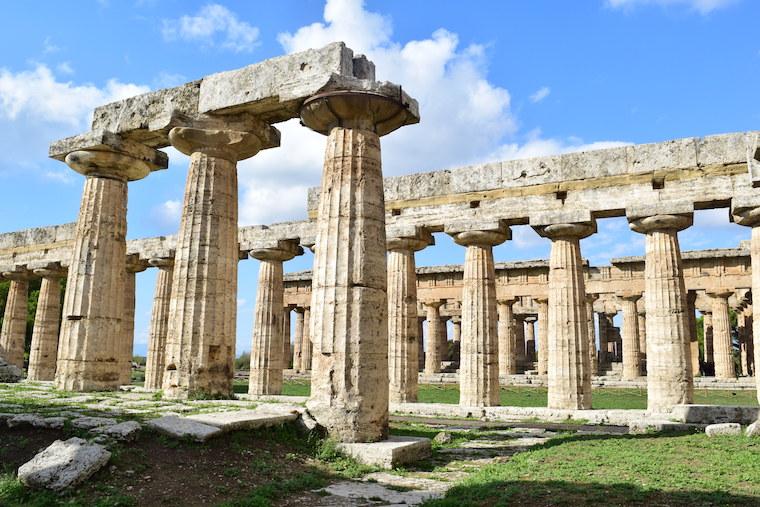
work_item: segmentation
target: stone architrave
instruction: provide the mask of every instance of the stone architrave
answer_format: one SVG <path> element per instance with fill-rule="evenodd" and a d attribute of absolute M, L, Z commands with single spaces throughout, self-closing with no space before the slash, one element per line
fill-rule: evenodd
<path fill-rule="evenodd" d="M 592 376 L 598 373 L 598 361 L 596 343 L 596 332 L 594 320 L 594 314 L 593 303 L 599 297 L 598 294 L 586 294 L 586 302 L 587 320 L 589 340 L 589 363 Z"/>
<path fill-rule="evenodd" d="M 388 261 L 388 353 L 389 375 L 389 402 L 400 403 L 417 402 L 419 353 L 418 341 L 423 338 L 418 335 L 417 298 L 417 285 L 415 253 L 434 243 L 432 235 L 425 229 L 416 229 L 408 231 L 399 231 L 391 230 L 387 239 Z"/>
<path fill-rule="evenodd" d="M 58 351 L 55 385 L 58 389 L 80 391 L 115 390 L 120 386 L 120 341 L 124 335 L 123 323 L 125 306 L 127 207 L 127 182 L 144 178 L 153 170 L 168 167 L 168 157 L 163 152 L 113 136 L 104 135 L 97 149 L 84 148 L 66 154 L 65 161 L 72 169 L 86 176 L 80 209 L 75 231 L 73 253 L 68 271 Z"/>
<path fill-rule="evenodd" d="M 295 241 L 281 240 L 272 245 L 259 245 L 248 253 L 260 262 L 254 314 L 254 323 L 250 356 L 249 395 L 278 395 L 282 393 L 284 361 L 283 352 L 283 322 L 282 311 L 284 294 L 283 277 L 283 263 L 303 253 L 302 248 Z"/>
<path fill-rule="evenodd" d="M 119 344 L 120 385 L 131 385 L 132 381 L 132 369 L 134 342 L 135 316 L 136 290 L 136 273 L 144 271 L 148 266 L 147 260 L 141 260 L 137 254 L 127 256 L 125 280 L 124 283 L 124 302 L 125 306 L 124 310 L 122 327 L 123 331 L 122 339 Z"/>
<path fill-rule="evenodd" d="M 305 327 L 304 320 L 305 308 L 301 307 L 296 307 L 294 310 L 296 314 L 296 319 L 294 332 L 293 353 L 292 361 L 294 370 L 299 373 L 302 373 L 301 367 L 302 361 L 302 347 Z"/>
<path fill-rule="evenodd" d="M 725 289 L 712 291 L 708 293 L 712 301 L 713 333 L 714 358 L 715 366 L 715 378 L 724 380 L 736 378 L 734 361 L 730 321 L 729 314 L 728 298 L 733 294 L 732 290 Z"/>
<path fill-rule="evenodd" d="M 279 145 L 279 133 L 275 128 L 248 115 L 196 120 L 191 126 L 175 127 L 169 132 L 169 140 L 174 148 L 190 157 L 190 162 L 177 241 L 170 303 L 163 391 L 170 398 L 204 397 L 225 398 L 232 396 L 236 332 L 237 267 L 240 256 L 238 240 L 238 207 L 237 162 L 252 157 L 261 150 Z"/>
<path fill-rule="evenodd" d="M 628 293 L 618 295 L 622 302 L 623 322 L 621 335 L 623 343 L 622 360 L 622 380 L 634 380 L 641 376 L 641 358 L 639 348 L 637 301 L 641 298 L 641 294 L 629 294 Z"/>
<path fill-rule="evenodd" d="M 452 360 L 459 365 L 461 357 L 461 317 L 457 316 L 453 316 L 451 319 L 452 323 L 452 349 L 453 355 Z"/>
<path fill-rule="evenodd" d="M 548 407 L 556 409 L 591 409 L 591 366 L 589 362 L 589 345 L 585 285 L 580 246 L 580 240 L 596 232 L 596 225 L 594 221 L 579 223 L 556 223 L 534 227 L 541 236 L 549 238 L 552 242 L 550 261 L 548 296 L 549 311 L 548 316 L 549 328 L 548 397 Z"/>
<path fill-rule="evenodd" d="M 445 324 L 442 320 L 440 314 L 440 308 L 445 301 L 427 301 L 422 303 L 427 315 L 426 319 L 428 323 L 426 340 L 425 341 L 425 355 L 424 374 L 429 375 L 441 372 L 441 364 L 442 360 L 440 342 L 441 333 L 446 331 L 441 329 Z"/>
<path fill-rule="evenodd" d="M 2 273 L 2 277 L 11 281 L 6 302 L 5 310 L 0 337 L 0 356 L 9 364 L 23 370 L 27 322 L 28 300 L 28 293 L 30 273 L 24 267 Z"/>
<path fill-rule="evenodd" d="M 386 83 L 372 91 L 379 84 L 367 79 L 365 90 L 325 92 L 306 100 L 301 110 L 301 121 L 308 128 L 327 136 L 316 230 L 317 249 L 314 260 L 312 291 L 312 326 L 313 352 L 311 395 L 306 408 L 331 437 L 341 442 L 372 442 L 388 438 L 388 389 L 380 388 L 388 384 L 387 264 L 386 259 L 385 208 L 380 146 L 380 137 L 410 123 L 419 121 L 416 102 L 404 94 L 398 86 Z"/>
<path fill-rule="evenodd" d="M 58 265 L 51 265 L 43 268 L 34 269 L 34 274 L 41 277 L 41 282 L 30 349 L 27 379 L 33 381 L 49 381 L 54 380 L 56 369 L 56 363 L 60 326 L 61 304 L 61 288 L 60 279 L 66 275 L 66 271 Z"/>
<path fill-rule="evenodd" d="M 668 412 L 674 405 L 691 403 L 693 395 L 693 378 L 691 366 L 686 297 L 681 256 L 677 233 L 692 224 L 693 213 L 663 214 L 648 214 L 630 213 L 628 219 L 632 230 L 646 235 L 645 281 L 646 334 L 647 338 L 647 379 L 648 411 L 655 413 Z"/>
<path fill-rule="evenodd" d="M 463 280 L 461 312 L 462 326 L 459 378 L 460 388 L 460 406 L 471 407 L 494 406 L 499 404 L 499 373 L 497 323 L 496 279 L 493 255 L 493 247 L 511 238 L 511 230 L 501 223 L 489 224 L 468 223 L 447 226 L 444 231 L 451 235 L 457 244 L 466 247 Z"/>
<path fill-rule="evenodd" d="M 752 282 L 752 294 L 760 294 L 760 204 L 757 199 L 754 195 L 744 201 L 746 199 L 732 199 L 731 215 L 734 222 L 740 225 L 751 227 L 751 240 L 750 247 Z M 753 359 L 758 401 L 760 402 L 760 375 L 757 371 L 760 367 L 760 305 L 752 304 L 752 337 Z"/>
<path fill-rule="evenodd" d="M 700 376 L 699 347 L 697 336 L 696 317 L 696 310 L 695 305 L 697 294 L 695 291 L 687 291 L 687 312 L 691 366 L 692 376 Z"/>
<path fill-rule="evenodd" d="M 148 351 L 146 360 L 145 379 L 144 388 L 152 390 L 158 390 L 162 388 L 166 356 L 166 340 L 168 327 L 169 309 L 171 294 L 174 257 L 158 258 L 149 259 L 149 265 L 158 268 L 154 293 L 148 341 Z"/>
<path fill-rule="evenodd" d="M 513 298 L 511 299 L 504 299 L 497 301 L 498 325 L 497 329 L 498 341 L 498 353 L 499 375 L 501 377 L 517 374 L 518 368 L 517 340 L 515 334 L 515 321 L 513 311 L 513 306 L 518 299 Z"/>
<path fill-rule="evenodd" d="M 539 375 L 546 375 L 548 372 L 548 298 L 534 298 L 534 300 L 538 306 L 537 322 L 538 328 L 538 340 L 537 363 L 537 371 Z"/>
<path fill-rule="evenodd" d="M 703 350 L 705 363 L 710 364 L 714 364 L 713 330 L 712 315 L 712 311 L 702 311 L 703 317 Z"/>

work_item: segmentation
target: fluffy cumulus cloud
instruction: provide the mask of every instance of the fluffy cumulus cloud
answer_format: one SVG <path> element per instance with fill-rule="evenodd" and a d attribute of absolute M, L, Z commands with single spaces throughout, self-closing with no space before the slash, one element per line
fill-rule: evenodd
<path fill-rule="evenodd" d="M 92 111 L 96 106 L 149 91 L 148 87 L 119 81 L 115 79 L 110 80 L 102 87 L 88 83 L 80 84 L 59 76 L 68 74 L 68 68 L 58 69 L 58 76 L 49 66 L 38 64 L 32 68 L 15 72 L 6 68 L 0 68 L 0 130 L 5 133 L 0 140 L 0 170 L 6 171 L 36 167 L 46 160 L 47 146 L 52 140 L 81 132 L 89 127 Z M 62 179 L 55 173 L 43 173 L 44 178 L 52 180 Z"/>
<path fill-rule="evenodd" d="M 665 7 L 686 7 L 697 12 L 704 15 L 718 9 L 726 7 L 738 0 L 606 0 L 606 5 L 612 8 L 629 9 L 637 6 L 646 5 L 657 5 Z"/>
<path fill-rule="evenodd" d="M 200 9 L 196 15 L 184 15 L 177 19 L 164 20 L 162 32 L 165 40 L 172 41 L 178 39 L 199 42 L 210 47 L 218 47 L 236 52 L 250 52 L 258 45 L 259 29 L 238 18 L 236 14 L 220 4 L 208 4 Z"/>

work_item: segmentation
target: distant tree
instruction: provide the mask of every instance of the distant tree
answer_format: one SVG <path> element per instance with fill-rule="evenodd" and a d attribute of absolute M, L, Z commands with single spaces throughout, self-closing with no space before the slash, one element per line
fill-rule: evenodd
<path fill-rule="evenodd" d="M 250 370 L 250 352 L 245 352 L 236 358 L 235 363 L 235 370 Z"/>

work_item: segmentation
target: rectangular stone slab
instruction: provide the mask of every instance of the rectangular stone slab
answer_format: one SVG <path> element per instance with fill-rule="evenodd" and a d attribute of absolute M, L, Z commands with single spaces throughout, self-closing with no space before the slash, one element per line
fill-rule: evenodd
<path fill-rule="evenodd" d="M 150 427 L 163 434 L 177 438 L 190 438 L 199 442 L 203 442 L 214 436 L 220 434 L 221 430 L 217 427 L 206 424 L 186 418 L 182 418 L 175 416 L 165 416 L 160 418 L 151 420 L 146 424 Z"/>
<path fill-rule="evenodd" d="M 281 425 L 286 423 L 295 421 L 298 417 L 298 413 L 276 413 L 266 412 L 259 410 L 243 410 L 239 411 L 233 411 L 197 414 L 185 418 L 218 428 L 224 432 L 246 429 L 251 429 Z"/>
<path fill-rule="evenodd" d="M 431 456 L 432 452 L 430 439 L 418 437 L 398 436 L 391 436 L 387 440 L 370 443 L 341 443 L 337 444 L 337 450 L 363 464 L 391 469 L 402 464 L 415 462 Z"/>
<path fill-rule="evenodd" d="M 69 487 L 81 483 L 106 464 L 112 454 L 100 445 L 87 443 L 84 439 L 74 437 L 65 441 L 58 440 L 36 455 L 31 460 L 20 467 L 18 471 L 18 477 L 21 482 L 30 487 L 49 489 L 55 491 L 61 491 Z"/>

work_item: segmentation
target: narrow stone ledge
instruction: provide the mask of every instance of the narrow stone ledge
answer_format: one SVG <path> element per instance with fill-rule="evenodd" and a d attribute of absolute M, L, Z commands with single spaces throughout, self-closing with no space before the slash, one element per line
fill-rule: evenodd
<path fill-rule="evenodd" d="M 430 439 L 418 437 L 411 437 L 391 436 L 387 440 L 370 443 L 341 443 L 337 444 L 337 450 L 363 464 L 380 467 L 386 469 L 391 469 L 400 465 L 417 461 L 430 457 L 432 453 Z"/>

